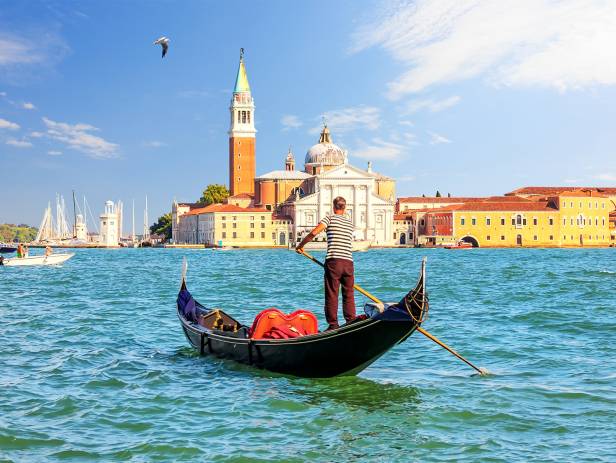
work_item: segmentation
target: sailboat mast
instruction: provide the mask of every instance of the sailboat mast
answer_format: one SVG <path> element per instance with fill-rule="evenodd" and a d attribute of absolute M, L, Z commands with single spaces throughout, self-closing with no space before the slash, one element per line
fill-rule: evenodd
<path fill-rule="evenodd" d="M 74 239 L 78 238 L 77 237 L 77 233 L 76 228 L 77 222 L 76 207 L 75 192 L 76 191 L 72 190 L 73 201 L 74 217 L 73 236 Z"/>

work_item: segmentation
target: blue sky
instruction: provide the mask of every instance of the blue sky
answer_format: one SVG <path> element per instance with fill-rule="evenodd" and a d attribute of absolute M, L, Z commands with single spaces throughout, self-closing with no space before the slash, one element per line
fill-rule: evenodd
<path fill-rule="evenodd" d="M 286 2 L 124 1 L 92 2 L 38 1 L 0 1 L 0 221 L 38 224 L 44 207 L 57 193 L 86 195 L 96 215 L 106 199 L 136 200 L 139 216 L 147 193 L 151 219 L 169 210 L 172 200 L 195 201 L 208 183 L 227 183 L 229 103 L 241 46 L 245 48 L 248 74 L 256 106 L 258 174 L 281 167 L 290 144 L 301 167 L 306 150 L 317 141 L 321 118 L 325 114 L 335 142 L 348 149 L 350 162 L 361 167 L 370 159 L 376 170 L 396 178 L 398 196 L 433 194 L 437 190 L 455 195 L 493 195 L 528 185 L 616 185 L 616 46 L 616 14 L 608 2 L 588 0 L 442 1 L 393 2 L 387 1 Z M 152 42 L 163 34 L 171 39 L 169 54 L 164 60 Z"/>

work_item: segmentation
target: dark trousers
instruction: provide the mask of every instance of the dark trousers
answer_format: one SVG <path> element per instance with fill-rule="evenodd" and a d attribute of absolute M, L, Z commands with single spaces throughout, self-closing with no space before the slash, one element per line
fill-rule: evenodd
<path fill-rule="evenodd" d="M 338 327 L 338 319 L 337 315 L 338 309 L 338 295 L 341 284 L 342 286 L 343 310 L 344 319 L 348 322 L 354 319 L 356 315 L 354 296 L 354 266 L 351 260 L 332 258 L 325 261 L 324 285 L 325 289 L 325 313 L 326 319 L 330 327 Z"/>

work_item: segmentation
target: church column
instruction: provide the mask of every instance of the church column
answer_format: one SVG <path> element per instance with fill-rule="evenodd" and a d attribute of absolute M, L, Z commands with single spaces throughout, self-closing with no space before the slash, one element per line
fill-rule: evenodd
<path fill-rule="evenodd" d="M 358 220 L 358 214 L 360 213 L 359 208 L 357 202 L 357 187 L 358 186 L 354 185 L 353 190 L 353 224 L 354 228 L 357 228 Z"/>
<path fill-rule="evenodd" d="M 371 186 L 366 186 L 366 227 L 367 239 L 375 239 L 374 231 L 372 230 L 373 226 L 373 220 L 372 195 L 372 190 Z"/>

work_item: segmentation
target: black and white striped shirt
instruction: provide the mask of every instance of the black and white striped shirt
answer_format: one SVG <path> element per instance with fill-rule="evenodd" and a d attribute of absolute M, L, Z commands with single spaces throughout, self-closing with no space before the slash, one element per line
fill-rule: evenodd
<path fill-rule="evenodd" d="M 334 258 L 353 260 L 352 253 L 353 225 L 350 219 L 347 215 L 332 214 L 325 217 L 321 222 L 326 227 L 327 241 L 327 251 L 326 260 Z"/>

